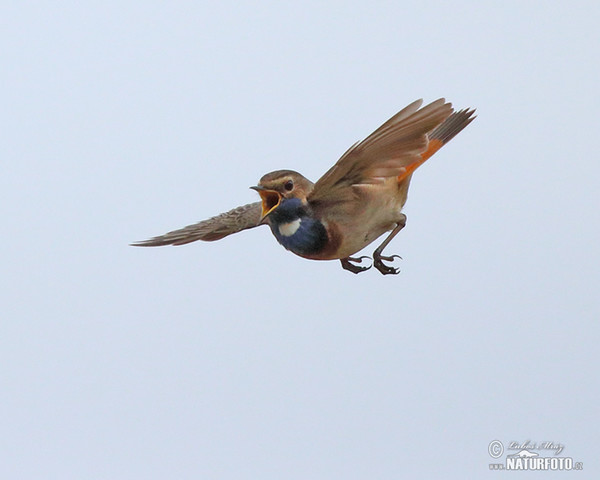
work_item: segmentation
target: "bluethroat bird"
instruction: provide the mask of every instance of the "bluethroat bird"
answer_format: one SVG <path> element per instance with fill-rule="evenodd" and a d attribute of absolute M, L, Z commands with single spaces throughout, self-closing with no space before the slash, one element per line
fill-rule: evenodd
<path fill-rule="evenodd" d="M 422 100 L 415 101 L 396 114 L 365 139 L 355 144 L 314 184 L 294 170 L 279 170 L 264 175 L 253 189 L 260 195 L 261 201 L 242 206 L 198 223 L 132 245 L 143 246 L 183 245 L 197 240 L 214 241 L 243 230 L 267 224 L 277 240 L 283 247 L 304 258 L 316 260 L 340 260 L 343 268 L 358 274 L 374 266 L 383 274 L 397 274 L 399 270 L 384 262 L 392 262 L 398 255 L 384 256 L 383 250 L 405 225 L 406 217 L 401 211 L 406 201 L 411 176 L 415 170 L 469 124 L 474 118 L 474 110 L 468 109 L 454 112 L 451 104 L 440 98 L 421 109 Z M 361 266 L 362 261 L 370 257 L 352 257 L 386 232 L 390 232 L 374 252 L 372 265 Z"/>

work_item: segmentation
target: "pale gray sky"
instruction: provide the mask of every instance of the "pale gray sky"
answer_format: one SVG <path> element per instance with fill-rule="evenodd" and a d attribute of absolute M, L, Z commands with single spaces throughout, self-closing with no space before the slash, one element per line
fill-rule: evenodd
<path fill-rule="evenodd" d="M 88 2 L 5 2 L 1 8 L 2 124 L 0 131 L 2 210 L 2 288 L 0 417 L 2 422 L 0 477 L 8 479 L 309 479 L 494 478 L 519 474 L 489 471 L 491 440 L 563 443 L 563 455 L 584 463 L 584 470 L 560 478 L 598 478 L 599 413 L 599 180 L 598 144 L 599 2 L 301 2 Z M 286 252 L 264 227 L 215 242 L 157 249 L 134 249 L 127 243 L 174 229 L 258 198 L 248 187 L 272 169 L 293 168 L 315 181 L 350 146 L 412 100 L 444 97 L 459 107 L 477 107 L 479 118 L 415 174 L 406 208 L 409 223 L 387 250 L 402 256 L 400 276 L 384 277 L 374 270 L 355 277 L 334 262 L 306 261 Z M 527 472 L 526 478 L 554 478 L 559 474 Z"/>

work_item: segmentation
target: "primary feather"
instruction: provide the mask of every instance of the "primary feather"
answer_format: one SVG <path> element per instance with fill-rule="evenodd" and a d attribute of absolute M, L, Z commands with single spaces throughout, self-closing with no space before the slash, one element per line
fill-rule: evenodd
<path fill-rule="evenodd" d="M 355 144 L 340 158 L 336 164 L 317 181 L 308 199 L 315 203 L 331 203 L 351 201 L 354 195 L 353 185 L 380 183 L 382 178 L 392 177 L 401 175 L 404 168 L 418 160 L 421 153 L 426 150 L 428 142 L 427 134 L 445 121 L 453 112 L 452 105 L 441 98 L 420 109 L 422 99 L 414 102 L 392 117 L 362 141 Z"/>
<path fill-rule="evenodd" d="M 244 205 L 208 219 L 165 234 L 148 239 L 148 240 L 132 243 L 133 246 L 149 246 L 182 245 L 199 240 L 208 241 L 214 241 L 249 228 L 253 228 L 259 225 L 261 214 L 261 202 L 255 202 L 255 203 Z"/>

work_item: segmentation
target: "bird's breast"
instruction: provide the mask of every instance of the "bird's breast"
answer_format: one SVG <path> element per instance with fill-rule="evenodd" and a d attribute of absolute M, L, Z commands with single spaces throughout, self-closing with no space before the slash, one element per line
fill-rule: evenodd
<path fill-rule="evenodd" d="M 327 248 L 329 241 L 326 229 L 319 220 L 305 216 L 284 222 L 271 222 L 271 229 L 278 242 L 287 249 L 300 256 L 314 258 Z"/>

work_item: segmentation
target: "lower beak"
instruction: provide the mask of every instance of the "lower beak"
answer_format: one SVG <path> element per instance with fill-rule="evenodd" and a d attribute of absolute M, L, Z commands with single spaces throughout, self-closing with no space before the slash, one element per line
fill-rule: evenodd
<path fill-rule="evenodd" d="M 273 211 L 278 207 L 281 201 L 281 195 L 277 191 L 265 189 L 264 187 L 258 186 L 253 186 L 249 188 L 256 190 L 259 194 L 261 198 L 262 202 L 262 212 L 261 216 L 260 223 Z"/>

